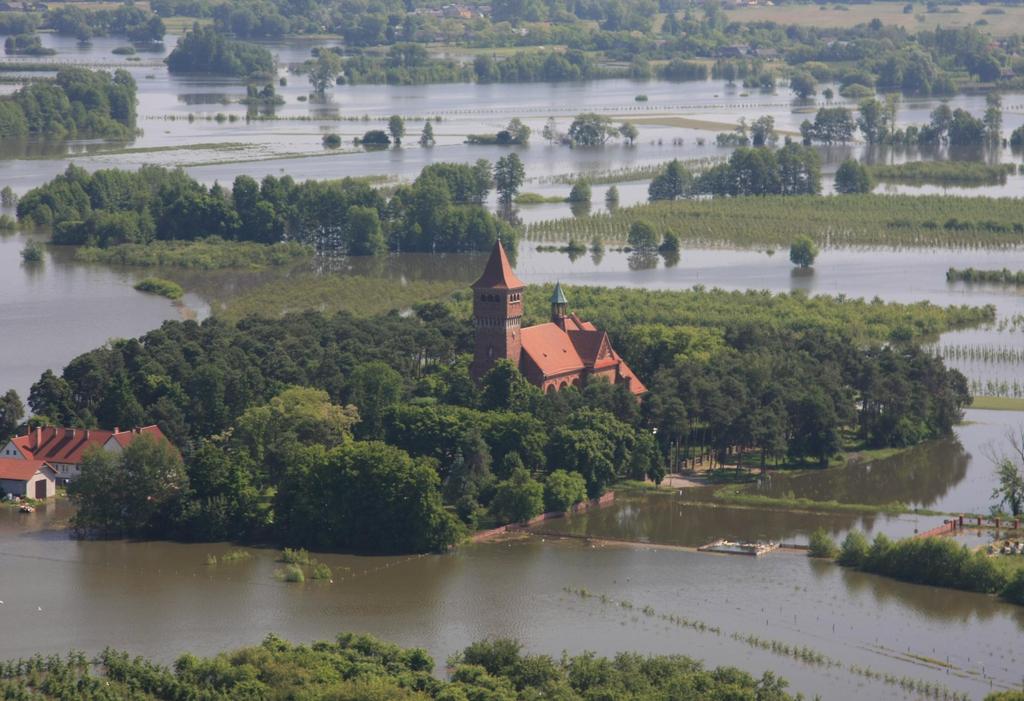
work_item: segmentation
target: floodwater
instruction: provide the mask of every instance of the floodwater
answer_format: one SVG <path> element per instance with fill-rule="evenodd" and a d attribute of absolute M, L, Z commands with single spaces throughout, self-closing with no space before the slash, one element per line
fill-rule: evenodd
<path fill-rule="evenodd" d="M 257 642 L 271 632 L 296 640 L 325 639 L 343 631 L 369 632 L 400 644 L 425 646 L 438 664 L 473 640 L 499 636 L 517 637 L 530 651 L 554 654 L 590 649 L 606 655 L 622 650 L 692 655 L 714 665 L 733 664 L 755 673 L 773 669 L 791 681 L 793 690 L 830 699 L 921 697 L 850 671 L 851 665 L 940 685 L 975 696 L 1019 682 L 1024 610 L 988 597 L 927 588 L 848 571 L 796 555 L 775 554 L 761 558 L 707 555 L 673 549 L 589 545 L 580 541 L 533 537 L 520 541 L 466 546 L 449 555 L 387 558 L 322 555 L 334 572 L 334 583 L 288 584 L 275 579 L 274 552 L 254 549 L 252 559 L 206 566 L 206 554 L 223 554 L 230 547 L 222 544 L 188 545 L 157 542 L 76 542 L 46 526 L 67 516 L 63 505 L 30 516 L 0 509 L 0 597 L 5 629 L 18 634 L 0 636 L 0 659 L 76 648 L 95 653 L 109 644 L 168 662 L 185 651 L 201 654 Z M 810 647 L 840 664 L 828 667 L 803 662 L 747 644 L 746 636 Z M 720 627 L 720 634 L 676 624 L 668 615 Z M 563 589 L 587 589 L 596 596 L 584 599 Z M 950 662 L 952 672 L 918 658 Z"/>

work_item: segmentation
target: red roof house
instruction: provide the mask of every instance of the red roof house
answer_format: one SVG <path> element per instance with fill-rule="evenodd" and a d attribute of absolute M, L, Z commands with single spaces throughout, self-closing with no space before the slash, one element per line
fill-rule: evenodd
<path fill-rule="evenodd" d="M 0 457 L 0 497 L 8 495 L 38 499 L 42 500 L 54 495 L 56 488 L 56 471 L 49 465 L 45 461 L 6 457 Z"/>
<path fill-rule="evenodd" d="M 579 387 L 596 378 L 616 384 L 623 384 L 636 396 L 644 394 L 647 390 L 624 361 L 615 351 L 606 332 L 597 329 L 593 324 L 567 312 L 568 303 L 560 284 L 556 284 L 551 300 L 551 321 L 522 329 L 522 292 L 526 285 L 513 272 L 500 240 L 495 246 L 480 278 L 472 285 L 475 335 L 475 348 L 471 374 L 479 381 L 500 358 L 511 360 L 529 381 L 546 392 L 552 392 L 571 386 Z"/>

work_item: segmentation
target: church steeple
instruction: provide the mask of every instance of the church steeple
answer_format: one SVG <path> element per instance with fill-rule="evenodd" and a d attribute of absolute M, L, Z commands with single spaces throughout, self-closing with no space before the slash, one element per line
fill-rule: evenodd
<path fill-rule="evenodd" d="M 550 300 L 551 306 L 551 317 L 553 322 L 558 323 L 567 316 L 567 309 L 568 301 L 562 289 L 559 281 L 557 281 L 553 293 Z"/>
<path fill-rule="evenodd" d="M 501 242 L 497 240 L 481 276 L 472 286 L 473 294 L 473 312 L 475 331 L 475 349 L 471 372 L 474 379 L 479 380 L 501 359 L 508 359 L 518 368 L 522 350 L 522 342 L 520 332 L 523 309 L 522 294 L 525 285 L 513 272 Z"/>

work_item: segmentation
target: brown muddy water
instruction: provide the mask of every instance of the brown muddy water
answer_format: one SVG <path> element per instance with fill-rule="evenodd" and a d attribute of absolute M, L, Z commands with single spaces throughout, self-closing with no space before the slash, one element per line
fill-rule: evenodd
<path fill-rule="evenodd" d="M 162 542 L 74 542 L 58 526 L 68 514 L 66 504 L 53 504 L 31 516 L 0 508 L 0 659 L 78 648 L 91 653 L 110 645 L 167 662 L 186 651 L 204 654 L 256 642 L 272 632 L 297 640 L 326 639 L 341 631 L 366 631 L 401 644 L 426 646 L 438 664 L 473 640 L 496 636 L 518 637 L 530 652 L 594 651 L 608 655 L 621 650 L 692 655 L 713 665 L 732 664 L 757 674 L 771 668 L 791 680 L 793 690 L 827 699 L 928 698 L 854 670 L 911 678 L 977 698 L 988 691 L 1020 683 L 1024 610 L 985 596 L 915 586 L 846 570 L 797 555 L 775 554 L 760 558 L 710 555 L 640 546 L 605 546 L 541 537 L 468 546 L 446 555 L 387 557 L 320 556 L 334 569 L 334 583 L 287 584 L 275 578 L 276 552 L 250 548 L 251 559 L 207 566 L 207 555 L 228 552 L 227 544 L 188 545 Z M 750 644 L 748 637 L 810 648 L 829 659 L 826 664 L 803 661 Z M 663 510 L 652 509 L 653 519 L 667 519 Z M 582 588 L 593 594 L 585 598 L 569 591 Z M 699 629 L 700 621 L 719 630 Z"/>

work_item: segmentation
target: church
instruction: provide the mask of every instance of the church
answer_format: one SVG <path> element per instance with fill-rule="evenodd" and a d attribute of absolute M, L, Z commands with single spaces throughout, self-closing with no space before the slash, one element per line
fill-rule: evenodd
<path fill-rule="evenodd" d="M 551 300 L 551 317 L 549 322 L 522 329 L 524 283 L 513 272 L 502 244 L 497 241 L 481 276 L 473 285 L 473 315 L 475 331 L 475 348 L 471 374 L 478 382 L 501 359 L 511 360 L 529 381 L 547 394 L 569 387 L 580 387 L 595 379 L 623 385 L 637 397 L 646 393 L 647 389 L 613 348 L 606 332 L 568 312 L 568 302 L 560 284 L 556 284 Z"/>

